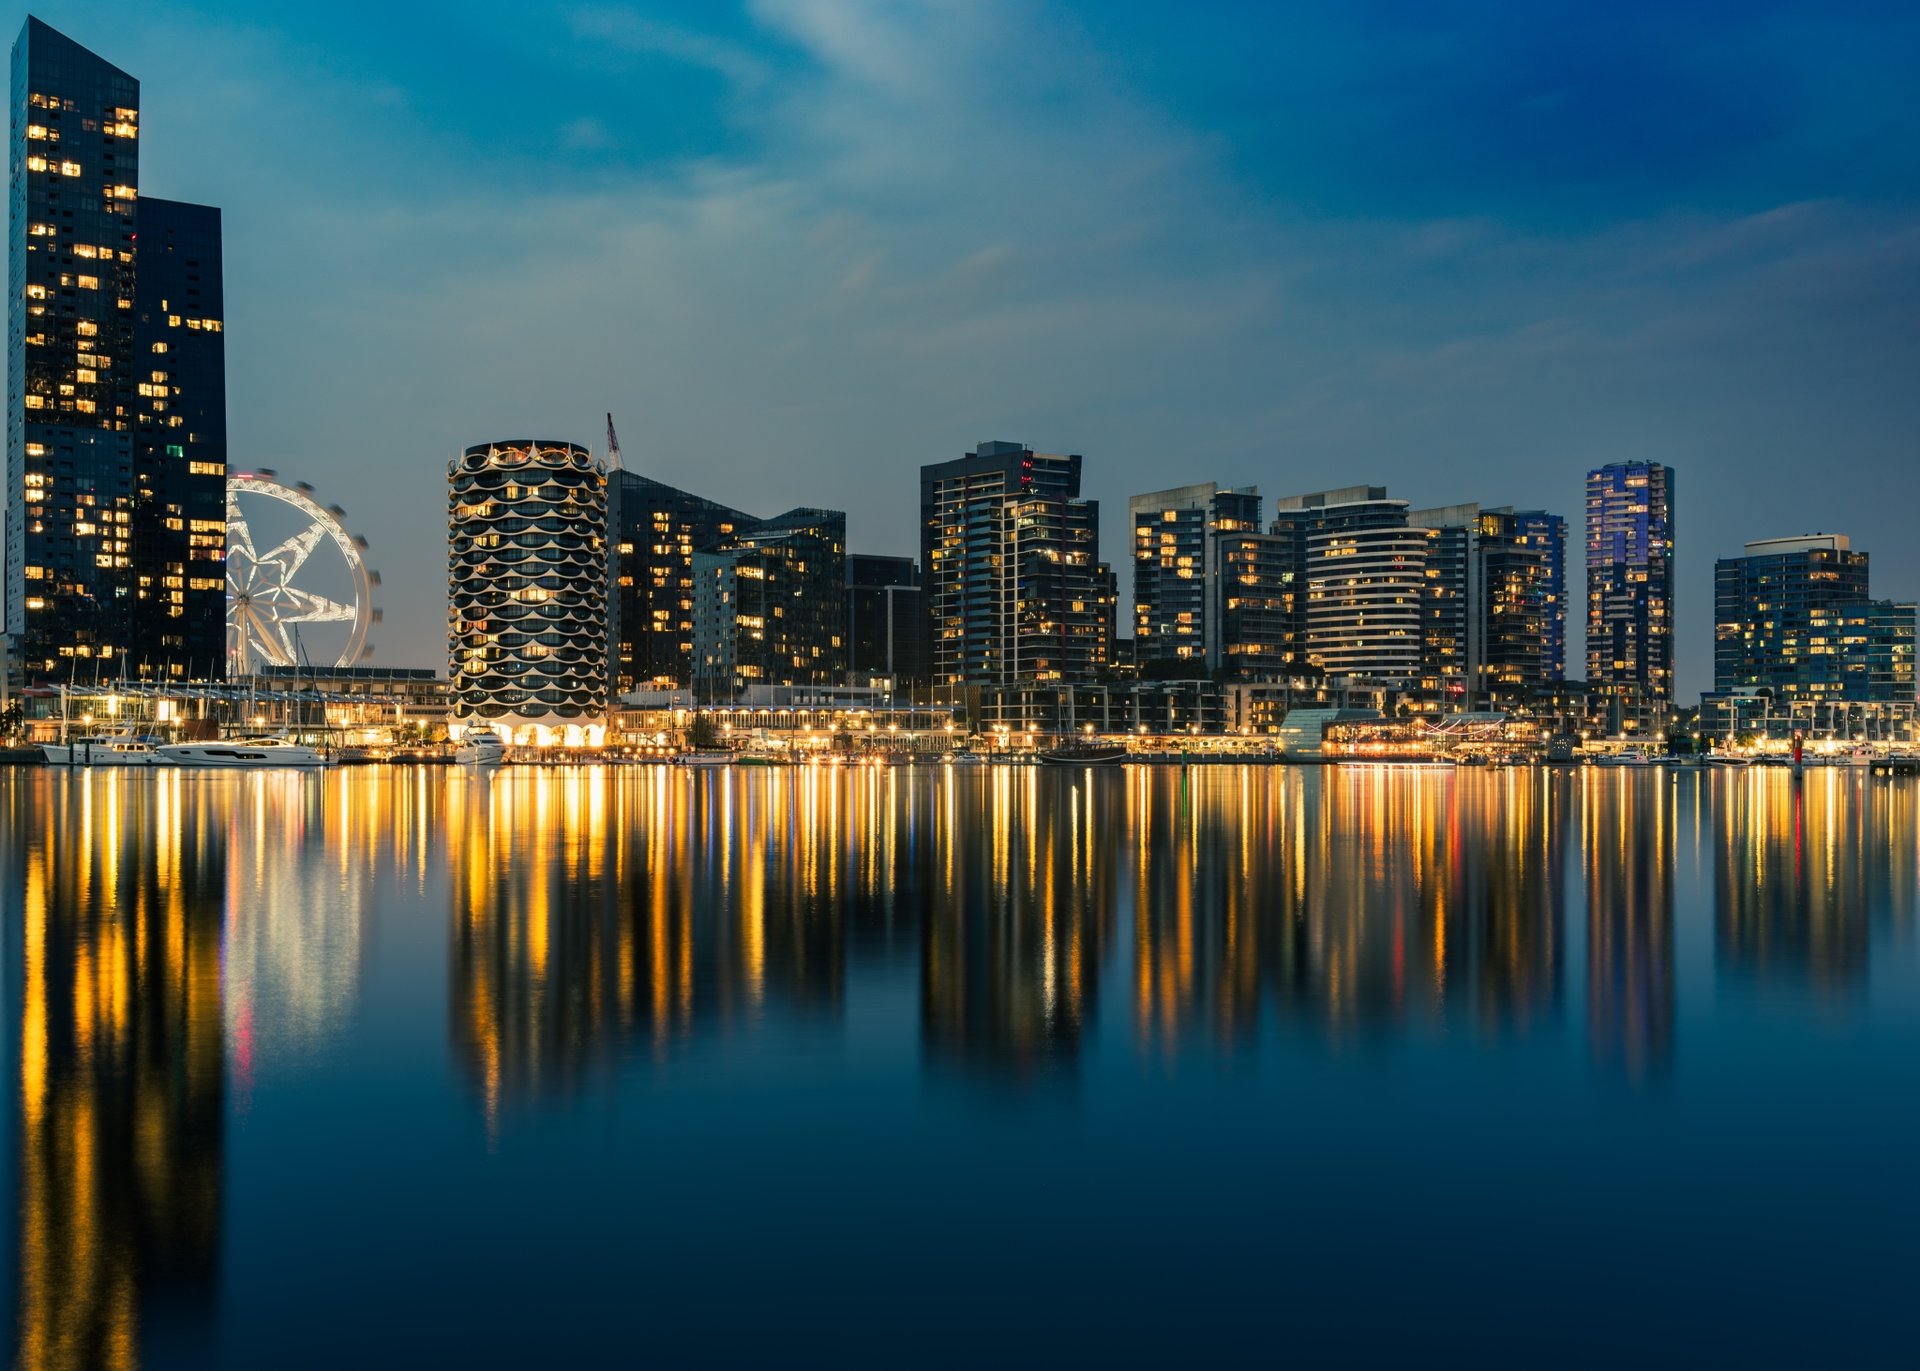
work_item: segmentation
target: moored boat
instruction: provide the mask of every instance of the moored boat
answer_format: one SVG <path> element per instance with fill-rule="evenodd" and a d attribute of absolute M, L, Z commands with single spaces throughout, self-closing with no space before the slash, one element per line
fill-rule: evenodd
<path fill-rule="evenodd" d="M 163 765 L 206 768 L 241 769 L 261 769 L 284 768 L 313 769 L 328 765 L 328 758 L 317 749 L 276 736 L 256 736 L 210 741 L 165 744 L 157 750 Z"/>
<path fill-rule="evenodd" d="M 163 764 L 158 749 L 152 741 L 125 734 L 96 734 L 42 745 L 43 756 L 49 765 L 70 766 L 153 766 Z"/>
<path fill-rule="evenodd" d="M 498 734 L 490 730 L 480 731 L 470 731 L 455 750 L 454 759 L 457 764 L 479 768 L 500 766 L 505 760 L 505 746 Z"/>
<path fill-rule="evenodd" d="M 1112 765 L 1121 763 L 1126 758 L 1126 749 L 1124 745 L 1081 744 L 1040 751 L 1037 755 L 1038 762 L 1047 765 Z"/>

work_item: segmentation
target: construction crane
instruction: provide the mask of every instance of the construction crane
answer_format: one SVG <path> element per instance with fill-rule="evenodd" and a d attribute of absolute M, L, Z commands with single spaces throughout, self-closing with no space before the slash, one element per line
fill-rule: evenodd
<path fill-rule="evenodd" d="M 612 416 L 610 412 L 606 415 L 608 445 L 610 464 L 613 470 L 622 470 L 622 463 L 620 447 Z"/>

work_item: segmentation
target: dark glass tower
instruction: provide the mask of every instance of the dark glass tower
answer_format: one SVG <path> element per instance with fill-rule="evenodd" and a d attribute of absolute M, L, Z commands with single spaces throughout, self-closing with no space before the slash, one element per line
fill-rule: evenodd
<path fill-rule="evenodd" d="M 223 665 L 225 396 L 218 212 L 162 202 L 143 209 L 138 195 L 139 83 L 40 21 L 29 17 L 12 50 L 10 167 L 6 622 L 28 680 L 220 673 Z M 144 238 L 158 246 L 148 271 L 142 272 Z"/>
<path fill-rule="evenodd" d="M 217 208 L 143 197 L 139 203 L 134 358 L 137 426 L 134 435 L 134 573 L 131 674 L 177 678 L 224 676 L 226 422 L 221 217 Z"/>
<path fill-rule="evenodd" d="M 909 557 L 857 554 L 847 557 L 848 583 L 847 609 L 849 658 L 852 684 L 863 685 L 877 679 L 889 680 L 898 686 L 921 682 L 927 675 L 924 598 L 917 563 Z"/>
<path fill-rule="evenodd" d="M 622 692 L 649 686 L 689 686 L 693 675 L 694 554 L 730 541 L 736 531 L 758 523 L 752 516 L 634 472 L 621 472 L 614 477 L 617 568 L 616 688 Z"/>

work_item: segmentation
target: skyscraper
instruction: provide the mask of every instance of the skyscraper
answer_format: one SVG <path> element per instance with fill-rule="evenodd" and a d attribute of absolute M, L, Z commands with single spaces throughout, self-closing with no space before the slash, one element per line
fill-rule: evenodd
<path fill-rule="evenodd" d="M 159 201 L 143 208 L 139 195 L 139 82 L 31 17 L 13 46 L 9 268 L 12 295 L 7 442 L 6 620 L 27 677 L 221 674 L 225 658 L 215 636 L 224 597 L 224 328 L 218 210 Z"/>
<path fill-rule="evenodd" d="M 1546 512 L 1483 508 L 1475 502 L 1410 513 L 1409 524 L 1427 530 L 1421 677 L 1431 689 L 1487 701 L 1518 696 L 1541 685 L 1564 679 L 1564 519 Z"/>
<path fill-rule="evenodd" d="M 516 744 L 597 746 L 604 736 L 608 702 L 609 586 L 611 563 L 607 537 L 607 467 L 581 446 L 547 440 L 518 439 L 470 447 L 449 465 L 449 639 L 451 714 L 462 725 L 490 728 Z"/>
<path fill-rule="evenodd" d="M 1306 588 L 1303 624 L 1307 661 L 1330 674 L 1411 680 L 1420 674 L 1428 532 L 1408 526 L 1407 501 L 1387 498 L 1385 488 L 1360 486 L 1278 500 L 1272 529 L 1304 571 Z"/>
<path fill-rule="evenodd" d="M 1768 691 L 1777 703 L 1830 701 L 1910 704 L 1914 698 L 1915 606 L 1869 599 L 1869 554 L 1852 549 L 1846 535 L 1822 535 L 1749 542 L 1744 556 L 1715 562 L 1715 693 Z"/>
<path fill-rule="evenodd" d="M 613 476 L 617 563 L 616 689 L 623 692 L 642 686 L 687 686 L 692 682 L 694 662 L 694 554 L 728 542 L 736 531 L 758 522 L 752 516 L 634 472 L 622 471 Z"/>
<path fill-rule="evenodd" d="M 1037 453 L 1015 442 L 987 442 L 963 458 L 921 468 L 922 564 L 925 569 L 934 687 L 949 692 L 969 686 L 1068 683 L 1091 679 L 1107 665 L 1112 641 L 1113 573 L 1098 557 L 1099 504 L 1079 497 L 1081 456 Z"/>
<path fill-rule="evenodd" d="M 1212 482 L 1134 496 L 1128 503 L 1133 536 L 1134 594 L 1133 626 L 1137 664 L 1149 673 L 1185 665 L 1202 674 L 1222 668 L 1226 651 L 1223 536 L 1259 533 L 1261 500 L 1257 489 L 1222 489 Z"/>
<path fill-rule="evenodd" d="M 738 530 L 726 545 L 693 555 L 694 691 L 703 700 L 730 700 L 748 687 L 763 685 L 842 685 L 846 677 L 845 514 L 839 511 L 802 507 Z"/>
<path fill-rule="evenodd" d="M 1673 639 L 1674 619 L 1672 470 L 1658 462 L 1612 463 L 1588 472 L 1586 523 L 1587 607 L 1587 680 L 1612 697 L 1619 726 L 1647 732 L 1663 726 L 1673 698 Z"/>
<path fill-rule="evenodd" d="M 177 678 L 222 676 L 225 662 L 225 566 L 227 441 L 221 212 L 216 208 L 143 197 L 139 201 L 136 259 L 135 404 L 134 610 L 132 628 L 133 674 Z"/>

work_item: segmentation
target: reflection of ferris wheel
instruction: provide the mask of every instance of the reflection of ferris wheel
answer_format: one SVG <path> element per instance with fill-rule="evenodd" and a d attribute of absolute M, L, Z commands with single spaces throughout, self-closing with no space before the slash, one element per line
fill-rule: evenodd
<path fill-rule="evenodd" d="M 243 677 L 262 664 L 290 667 L 305 665 L 297 639 L 303 625 L 340 625 L 328 638 L 343 633 L 346 641 L 331 666 L 352 666 L 366 653 L 368 629 L 380 617 L 371 597 L 380 577 L 365 566 L 366 539 L 350 536 L 341 524 L 342 511 L 338 506 L 322 507 L 311 497 L 312 487 L 303 482 L 287 485 L 271 469 L 230 475 L 227 482 L 227 633 L 230 674 Z M 274 517 L 299 523 L 297 530 L 270 548 L 257 547 L 241 499 L 275 502 Z M 314 587 L 321 567 L 309 565 L 312 554 L 326 543 L 344 564 L 349 589 L 344 599 L 323 594 Z"/>

